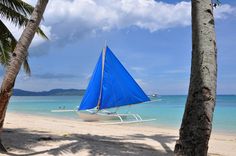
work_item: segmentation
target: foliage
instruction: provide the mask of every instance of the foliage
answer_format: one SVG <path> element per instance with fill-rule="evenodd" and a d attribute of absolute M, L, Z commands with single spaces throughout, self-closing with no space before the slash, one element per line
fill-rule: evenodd
<path fill-rule="evenodd" d="M 25 27 L 27 23 L 29 20 L 30 16 L 33 11 L 34 7 L 21 0 L 0 0 L 0 16 L 5 19 L 15 24 L 15 26 L 21 27 Z M 15 47 L 17 43 L 17 41 L 13 35 L 0 18 L 0 62 L 3 66 L 7 66 L 9 63 L 11 54 L 14 50 Z M 30 74 L 30 68 L 26 57 L 25 62 L 24 60 L 23 67 L 24 69 L 27 74 Z M 48 39 L 47 37 L 41 29 L 42 28 L 38 28 L 37 30 L 37 34 L 46 39 Z"/>

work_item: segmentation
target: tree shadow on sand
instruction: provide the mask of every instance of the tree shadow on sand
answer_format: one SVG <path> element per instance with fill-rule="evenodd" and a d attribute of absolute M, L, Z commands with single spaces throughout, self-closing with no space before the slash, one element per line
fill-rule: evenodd
<path fill-rule="evenodd" d="M 142 155 L 155 156 L 169 156 L 174 155 L 172 150 L 167 144 L 176 140 L 176 136 L 154 135 L 148 136 L 141 134 L 132 135 L 128 135 L 122 138 L 116 137 L 111 137 L 95 135 L 85 134 L 69 134 L 60 136 L 58 135 L 53 135 L 45 131 L 31 131 L 24 129 L 4 129 L 2 136 L 3 144 L 7 147 L 9 152 L 8 155 L 13 156 L 28 156 L 48 154 L 57 156 L 58 155 L 62 155 L 71 154 L 78 155 L 78 153 L 85 149 L 88 151 L 90 156 L 104 155 L 123 156 L 138 156 Z M 128 140 L 142 140 L 146 138 L 148 138 L 160 143 L 164 150 L 160 150 L 156 149 L 151 146 L 141 143 L 131 142 Z M 45 145 L 45 141 L 52 143 L 56 142 L 61 143 L 56 147 L 52 147 Z M 36 151 L 32 149 L 37 146 L 45 146 L 47 150 Z M 14 150 L 20 151 L 28 154 L 14 154 Z"/>
<path fill-rule="evenodd" d="M 178 139 L 176 138 L 178 137 L 174 136 L 159 134 L 149 136 L 141 134 L 136 134 L 129 137 L 131 137 L 137 139 L 137 138 L 144 139 L 146 138 L 154 140 L 160 143 L 163 148 L 165 149 L 166 153 L 173 154 L 173 151 L 172 150 L 167 144 L 174 142 Z"/>

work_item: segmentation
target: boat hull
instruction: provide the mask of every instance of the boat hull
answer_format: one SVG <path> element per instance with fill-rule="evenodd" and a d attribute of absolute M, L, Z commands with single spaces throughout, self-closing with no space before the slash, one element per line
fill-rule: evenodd
<path fill-rule="evenodd" d="M 80 111 L 79 113 L 78 111 L 79 118 L 83 120 L 83 121 L 90 122 L 98 121 L 111 120 L 119 120 L 119 117 L 117 115 L 113 114 L 107 114 L 98 112 L 96 113 L 97 112 L 85 111 Z"/>

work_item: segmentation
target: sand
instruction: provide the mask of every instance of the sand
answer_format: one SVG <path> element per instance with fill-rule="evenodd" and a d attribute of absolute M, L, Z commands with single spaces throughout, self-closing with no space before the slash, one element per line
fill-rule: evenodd
<path fill-rule="evenodd" d="M 178 129 L 149 127 L 143 124 L 117 125 L 101 125 L 94 123 L 89 123 L 73 120 L 52 118 L 50 117 L 37 116 L 12 113 L 7 113 L 2 139 L 3 143 L 7 148 L 9 152 L 8 154 L 0 154 L 1 155 L 8 155 L 15 156 L 22 155 L 26 156 L 39 155 L 45 156 L 50 155 L 56 156 L 58 155 L 71 156 L 69 155 L 84 156 L 110 155 L 145 156 L 156 156 L 160 155 L 169 156 L 173 155 L 173 151 L 176 139 L 178 138 Z M 218 155 L 227 156 L 235 156 L 236 152 L 236 135 L 234 134 L 213 133 L 210 140 L 209 147 L 209 155 L 220 156 Z"/>

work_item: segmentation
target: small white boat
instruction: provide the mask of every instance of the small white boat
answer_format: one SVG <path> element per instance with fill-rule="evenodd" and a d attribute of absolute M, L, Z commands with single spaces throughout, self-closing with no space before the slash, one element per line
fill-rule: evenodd
<path fill-rule="evenodd" d="M 155 97 L 159 96 L 157 95 L 159 94 L 153 94 L 150 96 Z"/>

